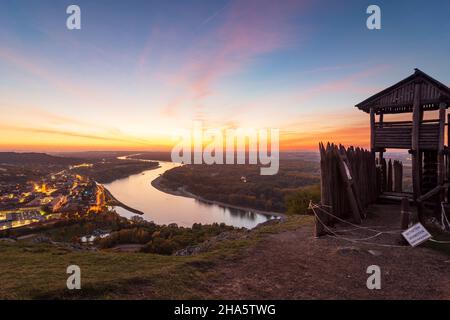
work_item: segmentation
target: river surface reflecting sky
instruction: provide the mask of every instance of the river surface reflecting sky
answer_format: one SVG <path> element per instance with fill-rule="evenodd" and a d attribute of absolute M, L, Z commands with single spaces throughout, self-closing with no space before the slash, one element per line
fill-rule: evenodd
<path fill-rule="evenodd" d="M 180 226 L 191 227 L 193 223 L 211 224 L 215 222 L 240 227 L 253 228 L 258 224 L 266 221 L 272 217 L 256 213 L 246 210 L 240 210 L 224 207 L 214 204 L 210 204 L 191 198 L 168 194 L 157 189 L 152 186 L 151 182 L 164 172 L 175 167 L 179 166 L 179 164 L 167 162 L 160 162 L 161 167 L 157 169 L 144 171 L 143 173 L 132 175 L 126 178 L 117 180 L 104 186 L 118 199 L 118 200 L 131 207 L 145 213 L 143 217 L 149 221 L 153 221 L 158 224 L 166 224 L 175 223 Z M 117 206 L 114 210 L 122 216 L 129 218 L 135 215 L 127 210 Z"/>

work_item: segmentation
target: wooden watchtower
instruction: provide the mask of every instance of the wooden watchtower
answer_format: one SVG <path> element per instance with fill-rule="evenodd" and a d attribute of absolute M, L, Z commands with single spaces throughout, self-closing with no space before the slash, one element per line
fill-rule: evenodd
<path fill-rule="evenodd" d="M 371 150 L 374 155 L 378 153 L 380 161 L 387 149 L 407 149 L 411 155 L 412 165 L 413 198 L 416 202 L 420 202 L 438 194 L 442 195 L 439 201 L 443 201 L 445 184 L 448 180 L 448 148 L 445 143 L 446 110 L 450 104 L 450 88 L 416 68 L 414 74 L 356 105 L 358 109 L 370 114 L 371 142 Z M 390 114 L 404 114 L 405 121 L 384 121 L 384 116 Z M 425 111 L 429 116 L 424 119 Z"/>

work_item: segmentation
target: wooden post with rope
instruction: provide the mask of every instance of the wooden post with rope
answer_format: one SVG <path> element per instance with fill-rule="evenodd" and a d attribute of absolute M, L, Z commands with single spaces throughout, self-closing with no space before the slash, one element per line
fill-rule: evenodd
<path fill-rule="evenodd" d="M 401 162 L 397 160 L 394 160 L 393 166 L 394 178 L 394 192 L 401 193 L 403 190 L 402 181 L 403 183 L 403 166 Z"/>
<path fill-rule="evenodd" d="M 331 206 L 331 201 L 330 197 L 331 193 L 330 187 L 331 189 L 330 174 L 322 174 L 320 182 L 321 184 L 321 204 L 324 205 Z M 311 201 L 310 204 L 309 210 L 311 210 L 314 215 L 315 221 L 315 226 L 314 235 L 316 238 L 321 236 L 326 235 L 325 227 L 324 225 L 326 217 L 321 213 L 323 212 L 318 212 L 312 208 L 313 203 Z M 329 163 L 330 161 L 329 156 L 326 151 L 324 145 L 320 142 L 319 147 L 321 158 L 320 164 L 322 173 L 329 172 Z"/>
<path fill-rule="evenodd" d="M 346 191 L 347 195 L 350 205 L 353 219 L 355 224 L 361 224 L 362 220 L 361 218 L 362 214 L 360 206 L 357 199 L 357 195 L 350 167 L 346 154 L 341 150 L 336 149 L 335 152 L 337 153 L 339 161 L 338 160 L 338 165 L 341 176 L 345 184 Z"/>
<path fill-rule="evenodd" d="M 321 177 L 321 202 L 318 204 L 312 204 L 309 209 L 310 213 L 314 213 L 316 225 L 314 233 L 316 237 L 328 234 L 327 228 L 332 227 L 335 222 L 340 219 L 351 219 L 353 223 L 360 224 L 365 216 L 365 208 L 370 204 L 375 202 L 379 195 L 380 191 L 378 187 L 379 183 L 379 171 L 377 168 L 373 152 L 359 148 L 350 147 L 345 149 L 345 146 L 328 143 L 325 145 L 319 142 Z M 331 215 L 326 214 L 324 211 L 329 211 Z"/>
<path fill-rule="evenodd" d="M 410 221 L 411 211 L 409 203 L 407 197 L 403 197 L 401 201 L 401 212 L 400 217 L 401 215 L 400 230 L 404 230 L 408 229 Z M 402 235 L 400 235 L 400 237 L 399 242 L 404 245 L 408 244 L 406 240 L 404 239 Z"/>
<path fill-rule="evenodd" d="M 391 159 L 389 159 L 387 167 L 387 182 L 386 191 L 391 192 L 393 191 L 393 168 Z"/>

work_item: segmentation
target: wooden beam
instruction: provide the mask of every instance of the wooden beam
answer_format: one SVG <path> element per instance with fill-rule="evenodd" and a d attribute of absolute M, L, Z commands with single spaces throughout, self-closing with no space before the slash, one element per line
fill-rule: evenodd
<path fill-rule="evenodd" d="M 447 153 L 450 146 L 450 114 L 447 114 Z M 446 179 L 449 180 L 450 178 L 450 156 L 448 152 L 445 158 L 446 158 L 447 163 L 447 175 Z M 447 197 L 449 201 L 450 199 L 450 190 L 448 190 L 448 195 Z"/>
<path fill-rule="evenodd" d="M 375 151 L 375 116 L 374 109 L 372 108 L 370 108 L 370 123 L 371 137 L 370 135 L 371 141 L 371 152 L 374 153 Z"/>
<path fill-rule="evenodd" d="M 449 186 L 447 185 L 439 185 L 437 186 L 425 194 L 420 196 L 421 197 L 417 198 L 417 202 L 422 202 L 426 200 L 439 193 L 439 192 Z"/>
<path fill-rule="evenodd" d="M 404 230 L 408 229 L 410 220 L 411 212 L 408 199 L 404 197 L 401 202 L 401 215 L 400 230 Z M 406 245 L 407 243 L 403 237 L 404 236 L 400 235 L 400 243 Z"/>
<path fill-rule="evenodd" d="M 446 105 L 445 103 L 441 103 L 439 107 L 440 107 L 439 112 L 439 133 L 438 156 L 438 184 L 443 184 L 445 179 L 445 161 L 444 157 L 445 131 L 445 121 L 446 109 Z"/>
<path fill-rule="evenodd" d="M 417 166 L 418 170 L 419 184 L 420 191 L 420 195 L 422 195 L 423 190 L 422 192 L 423 171 L 424 153 L 422 150 L 419 150 L 418 153 L 418 157 L 417 161 L 418 165 Z"/>
<path fill-rule="evenodd" d="M 402 187 L 403 183 L 403 165 L 400 161 L 396 160 L 394 160 L 394 166 L 393 164 L 394 172 L 394 192 L 401 192 L 403 191 Z"/>
<path fill-rule="evenodd" d="M 414 94 L 412 128 L 412 153 L 411 151 L 412 159 L 412 174 L 414 199 L 416 199 L 421 195 L 420 166 L 419 143 L 419 135 L 421 115 L 421 104 L 420 100 L 421 92 L 421 82 L 416 82 L 414 86 Z"/>
<path fill-rule="evenodd" d="M 444 150 L 445 148 L 445 125 L 446 109 L 447 105 L 442 101 L 439 106 L 439 133 L 438 156 L 438 184 L 443 185 L 446 177 L 446 170 Z M 441 203 L 445 201 L 445 189 L 443 189 L 440 194 L 440 198 L 439 199 Z M 438 209 L 436 207 L 436 212 Z M 439 208 L 440 210 L 440 205 Z"/>
<path fill-rule="evenodd" d="M 389 159 L 387 169 L 387 184 L 386 189 L 388 192 L 392 192 L 393 190 L 393 174 L 392 161 L 393 160 Z"/>
<path fill-rule="evenodd" d="M 450 112 L 447 116 L 447 146 L 450 147 Z"/>
<path fill-rule="evenodd" d="M 320 162 L 321 172 L 321 177 L 320 181 L 321 185 L 321 204 L 325 206 L 331 206 L 331 200 L 330 198 L 332 190 L 331 192 L 330 172 L 328 172 L 328 167 L 329 159 L 327 159 L 327 153 L 323 143 L 319 143 L 319 147 L 321 158 Z M 315 228 L 314 233 L 315 237 L 325 236 L 326 232 L 324 224 L 328 221 L 328 217 L 325 217 L 321 210 L 315 210 Z M 313 213 L 314 211 L 312 209 L 308 209 Z"/>
<path fill-rule="evenodd" d="M 354 223 L 359 224 L 362 222 L 360 209 L 356 198 L 356 194 L 353 188 L 353 176 L 347 161 L 345 161 L 346 157 L 342 150 L 335 149 L 336 158 L 339 159 L 338 163 L 338 167 L 343 181 L 344 181 L 346 191 L 350 206 Z"/>
<path fill-rule="evenodd" d="M 408 125 L 409 123 L 411 126 L 412 122 L 408 120 L 404 120 L 406 121 L 395 121 L 383 122 L 383 127 L 400 126 Z M 430 119 L 426 120 L 422 120 L 422 123 L 438 123 L 438 120 L 434 119 Z M 378 125 L 378 123 L 375 124 Z"/>

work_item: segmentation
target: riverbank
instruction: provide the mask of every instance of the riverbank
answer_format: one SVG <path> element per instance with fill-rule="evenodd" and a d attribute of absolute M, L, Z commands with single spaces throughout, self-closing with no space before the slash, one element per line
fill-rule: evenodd
<path fill-rule="evenodd" d="M 251 211 L 251 212 L 267 216 L 273 216 L 277 217 L 281 219 L 285 219 L 285 214 L 276 212 L 272 212 L 255 209 L 247 207 L 239 206 L 217 201 L 211 200 L 206 199 L 200 196 L 193 194 L 189 192 L 183 187 L 179 188 L 176 190 L 171 189 L 163 185 L 164 176 L 159 176 L 151 182 L 151 185 L 158 190 L 172 195 L 185 197 L 190 198 L 209 204 L 238 210 L 247 211 Z"/>
<path fill-rule="evenodd" d="M 204 203 L 232 209 L 244 211 L 248 211 L 266 216 L 273 216 L 284 219 L 286 215 L 280 212 L 271 211 L 267 211 L 250 207 L 235 205 L 230 204 L 225 202 L 214 200 L 210 200 L 198 195 L 192 193 L 187 191 L 185 186 L 181 187 L 176 190 L 170 188 L 162 185 L 161 182 L 164 177 L 161 175 L 151 181 L 151 185 L 156 189 L 162 192 L 176 196 L 181 196 L 183 197 L 195 199 Z M 142 153 L 134 154 L 120 157 L 117 159 L 124 160 L 136 160 L 146 162 L 151 161 L 155 161 L 154 153 L 144 158 Z M 164 162 L 174 163 L 171 160 L 167 161 L 161 160 Z"/>
<path fill-rule="evenodd" d="M 116 160 L 112 160 L 107 162 L 99 162 L 95 163 L 90 166 L 82 166 L 75 168 L 71 169 L 71 172 L 84 176 L 90 177 L 92 179 L 102 184 L 110 183 L 116 180 L 123 179 L 128 177 L 132 175 L 141 173 L 146 170 L 150 170 L 155 169 L 159 167 L 159 162 L 155 161 L 142 161 L 132 160 L 126 161 Z"/>
<path fill-rule="evenodd" d="M 110 206 L 118 206 L 133 213 L 140 215 L 144 215 L 144 212 L 141 211 L 133 208 L 127 205 L 115 198 L 109 190 L 102 185 L 103 190 L 107 199 L 107 204 Z"/>

